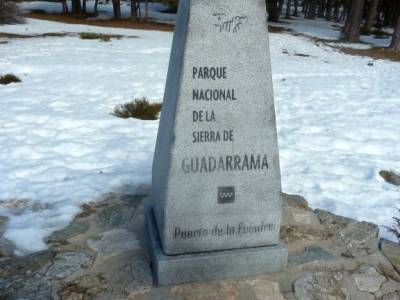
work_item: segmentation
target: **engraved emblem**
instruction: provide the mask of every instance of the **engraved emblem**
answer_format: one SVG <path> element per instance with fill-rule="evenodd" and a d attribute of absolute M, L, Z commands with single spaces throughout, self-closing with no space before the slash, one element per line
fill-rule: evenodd
<path fill-rule="evenodd" d="M 216 22 L 214 25 L 219 28 L 219 32 L 223 32 L 223 31 L 231 33 L 235 33 L 239 31 L 241 28 L 243 24 L 247 19 L 249 17 L 245 16 L 235 16 L 231 17 L 227 15 L 224 13 L 215 13 L 212 15 L 216 18 Z"/>
<path fill-rule="evenodd" d="M 235 187 L 218 187 L 218 203 L 220 204 L 224 204 L 233 203 L 235 200 Z"/>

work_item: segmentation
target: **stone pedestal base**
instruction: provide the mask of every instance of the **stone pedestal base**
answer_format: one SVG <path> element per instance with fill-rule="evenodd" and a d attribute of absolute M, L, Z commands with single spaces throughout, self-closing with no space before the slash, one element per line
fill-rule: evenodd
<path fill-rule="evenodd" d="M 152 207 L 148 206 L 146 209 L 146 218 L 149 240 L 149 244 L 154 278 L 158 285 L 173 285 L 182 283 L 206 281 L 222 279 L 246 277 L 281 271 L 285 269 L 287 263 L 288 251 L 286 247 L 282 245 L 251 248 L 247 248 L 199 253 L 169 256 L 163 253 L 155 220 Z"/>

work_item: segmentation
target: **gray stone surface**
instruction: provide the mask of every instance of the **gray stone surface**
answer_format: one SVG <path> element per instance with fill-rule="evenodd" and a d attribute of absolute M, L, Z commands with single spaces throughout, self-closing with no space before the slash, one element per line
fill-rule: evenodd
<path fill-rule="evenodd" d="M 163 253 L 158 235 L 154 217 L 151 208 L 146 208 L 146 218 L 149 236 L 149 243 L 152 257 L 151 258 L 154 277 L 158 285 L 169 285 L 192 282 L 197 282 L 229 278 L 238 278 L 281 271 L 286 267 L 288 251 L 283 245 L 269 246 L 219 251 L 169 256 Z"/>
<path fill-rule="evenodd" d="M 63 229 L 55 232 L 51 234 L 47 239 L 46 237 L 46 242 L 55 242 L 65 240 L 80 234 L 84 233 L 89 229 L 89 225 L 87 223 L 76 221 L 73 222 Z"/>
<path fill-rule="evenodd" d="M 379 243 L 379 236 L 378 238 L 379 229 L 377 225 L 369 222 L 360 222 L 347 218 L 335 215 L 329 212 L 318 209 L 315 212 L 321 222 L 333 236 L 331 238 L 335 243 L 334 250 L 339 252 L 344 257 L 351 258 L 355 257 L 355 258 L 370 254 L 377 250 Z"/>
<path fill-rule="evenodd" d="M 67 277 L 81 269 L 84 264 L 88 263 L 91 259 L 91 257 L 85 253 L 81 252 L 66 252 L 58 255 L 55 259 L 53 263 L 48 270 L 46 274 L 47 277 L 56 278 L 62 278 Z"/>
<path fill-rule="evenodd" d="M 390 262 L 396 270 L 400 273 L 400 244 L 396 243 L 393 242 L 388 240 L 382 239 L 380 242 L 380 247 L 382 252 L 385 256 Z"/>
<path fill-rule="evenodd" d="M 360 273 L 354 274 L 353 277 L 359 290 L 365 292 L 374 293 L 378 291 L 382 285 L 383 283 L 387 281 L 387 279 L 376 271 L 376 269 L 370 266 L 366 266 L 361 269 Z"/>
<path fill-rule="evenodd" d="M 6 225 L 8 221 L 8 217 L 2 216 L 0 216 L 0 258 L 3 257 L 7 257 L 13 255 L 15 249 L 15 245 L 9 240 L 4 237 L 4 234 L 6 230 Z"/>
<path fill-rule="evenodd" d="M 261 0 L 192 0 L 181 1 L 176 26 L 153 166 L 153 181 L 152 196 L 164 251 L 168 254 L 178 254 L 279 244 L 279 233 L 281 214 L 281 187 L 271 72 L 265 1 Z"/>
<path fill-rule="evenodd" d="M 136 237 L 135 233 L 129 232 L 124 229 L 116 229 L 106 232 L 100 233 L 91 239 L 88 240 L 87 243 L 90 248 L 97 253 L 97 257 L 102 260 L 106 259 L 110 257 L 115 256 L 127 251 L 132 251 L 136 250 L 140 248 L 139 243 Z"/>
<path fill-rule="evenodd" d="M 289 254 L 289 265 L 302 264 L 313 261 L 318 260 L 334 260 L 335 258 L 334 256 L 321 247 L 317 246 L 313 245 L 315 246 L 310 246 L 301 251 L 292 253 Z"/>

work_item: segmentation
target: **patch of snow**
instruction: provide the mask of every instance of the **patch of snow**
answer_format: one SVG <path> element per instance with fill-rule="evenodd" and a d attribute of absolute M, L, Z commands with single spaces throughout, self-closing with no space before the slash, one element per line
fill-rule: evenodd
<path fill-rule="evenodd" d="M 75 36 L 26 39 L 10 39 L 8 44 L 0 44 L 0 70 L 21 77 L 22 83 L 0 86 L 0 214 L 10 217 L 5 237 L 17 243 L 19 254 L 45 249 L 43 238 L 67 225 L 78 211 L 81 204 L 98 199 L 103 193 L 133 190 L 142 183 L 150 184 L 152 159 L 155 144 L 158 122 L 116 118 L 110 115 L 116 105 L 144 96 L 155 101 L 162 101 L 172 38 L 172 33 L 76 25 L 28 19 L 27 24 L 2 26 L 0 31 L 26 34 L 50 32 L 77 32 L 88 31 L 140 36 L 137 38 L 124 38 L 106 43 L 95 40 L 82 40 Z M 400 190 L 381 179 L 378 174 L 383 169 L 400 170 L 400 148 L 398 130 L 400 126 L 399 90 L 400 64 L 396 62 L 376 60 L 373 67 L 367 65 L 371 59 L 344 54 L 324 45 L 317 46 L 308 38 L 286 34 L 270 34 L 273 74 L 279 135 L 283 191 L 305 196 L 313 208 L 324 208 L 338 214 L 389 226 L 399 202 Z M 290 53 L 303 53 L 310 57 L 300 57 Z"/>
<path fill-rule="evenodd" d="M 327 44 L 332 46 L 337 47 L 349 48 L 363 50 L 371 49 L 372 47 L 372 46 L 368 44 L 358 43 L 336 43 L 328 42 Z"/>
<path fill-rule="evenodd" d="M 293 17 L 290 19 L 286 19 L 282 18 L 282 21 L 278 23 L 270 22 L 270 24 L 277 27 L 286 28 L 292 30 L 297 33 L 303 34 L 307 36 L 315 38 L 319 38 L 327 40 L 339 41 L 342 35 L 341 28 L 345 25 L 342 23 L 329 22 L 321 19 L 306 19 L 302 17 Z M 389 47 L 391 40 L 391 36 L 384 38 L 377 38 L 372 35 L 360 35 L 360 41 L 371 45 L 377 47 Z M 347 47 L 357 49 L 363 49 L 365 44 L 359 43 L 340 43 L 343 47 Z M 392 31 L 386 30 L 389 34 Z"/>

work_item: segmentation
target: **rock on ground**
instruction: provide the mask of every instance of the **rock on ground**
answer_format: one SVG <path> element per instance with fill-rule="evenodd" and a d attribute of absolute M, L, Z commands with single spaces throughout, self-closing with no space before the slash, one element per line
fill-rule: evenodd
<path fill-rule="evenodd" d="M 69 226 L 51 235 L 46 241 L 49 246 L 48 250 L 21 257 L 14 257 L 11 251 L 0 251 L 0 299 L 58 299 L 62 300 L 95 299 L 172 300 L 370 300 L 400 300 L 400 245 L 382 240 L 379 247 L 378 229 L 376 225 L 341 217 L 322 210 L 311 210 L 302 196 L 284 195 L 283 215 L 281 237 L 287 244 L 289 251 L 289 264 L 285 272 L 264 275 L 241 279 L 187 284 L 170 287 L 156 287 L 153 282 L 149 261 L 145 228 L 143 203 L 148 201 L 148 190 L 138 194 L 108 194 L 97 202 L 83 205 L 82 211 Z M 0 233 L 7 221 L 0 218 Z M 21 201 L 14 205 L 24 205 Z"/>

